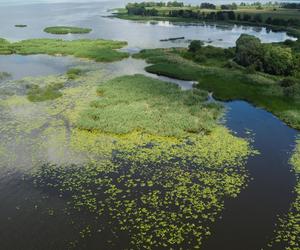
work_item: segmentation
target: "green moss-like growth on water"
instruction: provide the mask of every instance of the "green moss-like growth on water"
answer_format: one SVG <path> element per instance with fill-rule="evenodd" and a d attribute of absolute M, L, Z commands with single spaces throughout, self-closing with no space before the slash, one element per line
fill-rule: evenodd
<path fill-rule="evenodd" d="M 32 176 L 37 187 L 56 192 L 67 199 L 70 205 L 70 212 L 75 211 L 87 213 L 94 218 L 94 222 L 87 224 L 81 232 L 82 239 L 95 234 L 102 245 L 110 244 L 115 247 L 133 249 L 175 248 L 194 249 L 200 247 L 204 238 L 210 234 L 210 227 L 223 209 L 225 198 L 236 197 L 247 182 L 247 173 L 244 167 L 245 160 L 252 152 L 248 141 L 235 137 L 225 128 L 217 124 L 221 109 L 213 105 L 206 104 L 207 93 L 202 91 L 182 91 L 176 86 L 139 75 L 116 78 L 98 87 L 97 91 L 98 97 L 90 106 L 95 115 L 91 117 L 90 109 L 81 113 L 78 122 L 81 128 L 72 129 L 70 136 L 70 142 L 74 150 L 91 156 L 91 164 L 64 166 L 48 164 L 41 166 Z M 212 125 L 209 130 L 200 122 L 202 118 Z M 169 117 L 168 112 L 178 120 Z M 102 234 L 108 242 L 103 242 Z M 92 126 L 86 128 L 91 121 Z M 123 105 L 128 112 L 123 111 Z"/>
<path fill-rule="evenodd" d="M 100 39 L 94 40 L 85 39 L 77 40 L 67 41 L 59 39 L 30 39 L 12 43 L 4 39 L 0 39 L 0 54 L 6 55 L 11 54 L 31 55 L 34 54 L 62 55 L 65 56 L 70 55 L 81 58 L 85 58 L 94 60 L 98 62 L 110 62 L 120 60 L 124 58 L 128 57 L 128 53 L 116 51 L 126 45 L 128 43 L 119 41 L 101 40 Z"/>
<path fill-rule="evenodd" d="M 120 77 L 99 86 L 98 91 L 99 98 L 90 104 L 91 108 L 84 112 L 79 122 L 79 127 L 90 130 L 98 130 L 102 132 L 120 134 L 129 133 L 138 130 L 152 134 L 156 134 L 174 136 L 185 135 L 188 133 L 194 133 L 207 132 L 214 128 L 216 119 L 219 117 L 221 109 L 218 105 L 207 105 L 204 103 L 208 97 L 208 92 L 195 89 L 183 92 L 176 84 L 162 84 L 161 81 L 148 78 L 142 75 Z"/>
<path fill-rule="evenodd" d="M 297 183 L 295 189 L 296 200 L 292 204 L 289 213 L 285 217 L 281 218 L 279 226 L 276 231 L 276 236 L 274 241 L 269 245 L 274 249 L 296 250 L 300 250 L 300 142 L 298 139 L 298 144 L 294 153 L 291 159 L 291 163 L 293 166 L 294 171 L 296 175 Z"/>
<path fill-rule="evenodd" d="M 67 34 L 84 34 L 89 33 L 93 30 L 89 28 L 74 27 L 72 26 L 55 26 L 53 27 L 48 27 L 44 29 L 44 32 L 54 34 L 64 35 Z"/>
<path fill-rule="evenodd" d="M 56 84 L 52 84 L 42 87 L 41 87 L 37 85 L 32 85 L 28 86 L 27 96 L 30 101 L 35 102 L 40 102 L 44 101 L 51 100 L 58 98 L 62 96 L 62 94 L 59 90 L 64 86 L 60 83 Z"/>

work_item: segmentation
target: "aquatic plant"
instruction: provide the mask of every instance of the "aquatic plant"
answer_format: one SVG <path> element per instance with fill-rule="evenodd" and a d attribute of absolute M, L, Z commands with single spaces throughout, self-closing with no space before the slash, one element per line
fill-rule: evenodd
<path fill-rule="evenodd" d="M 124 52 L 116 51 L 116 49 L 120 49 L 127 44 L 126 42 L 103 40 L 98 39 L 96 40 L 91 40 L 85 39 L 68 41 L 57 39 L 35 39 L 25 40 L 17 42 L 11 43 L 4 39 L 0 39 L 0 54 L 17 54 L 26 55 L 37 54 L 60 55 L 64 55 L 62 56 L 70 55 L 81 58 L 86 58 L 94 60 L 98 62 L 110 62 L 122 59 L 128 57 L 128 54 Z"/>
<path fill-rule="evenodd" d="M 291 207 L 287 215 L 281 218 L 280 219 L 278 228 L 276 230 L 276 235 L 275 239 L 271 242 L 269 246 L 273 248 L 279 247 L 286 250 L 300 250 L 300 140 L 297 141 L 298 144 L 293 155 L 291 159 L 291 163 L 296 176 L 297 182 L 295 189 L 295 201 L 291 205 Z"/>
<path fill-rule="evenodd" d="M 64 35 L 67 34 L 82 34 L 89 33 L 93 30 L 89 28 L 74 27 L 72 26 L 54 26 L 52 27 L 48 27 L 44 29 L 44 32 L 54 34 Z"/>

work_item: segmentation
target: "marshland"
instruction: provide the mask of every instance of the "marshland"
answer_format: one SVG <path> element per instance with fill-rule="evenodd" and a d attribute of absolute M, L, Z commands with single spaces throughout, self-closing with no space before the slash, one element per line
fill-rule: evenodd
<path fill-rule="evenodd" d="M 300 126 L 300 25 L 300 5 L 296 2 L 205 2 L 148 2 L 96 1 L 92 2 L 42 1 L 18 1 L 10 2 L 2 0 L 0 4 L 0 156 L 0 231 L 1 249 L 165 249 L 300 250 L 300 192 L 299 187 L 300 145 L 298 133 Z"/>

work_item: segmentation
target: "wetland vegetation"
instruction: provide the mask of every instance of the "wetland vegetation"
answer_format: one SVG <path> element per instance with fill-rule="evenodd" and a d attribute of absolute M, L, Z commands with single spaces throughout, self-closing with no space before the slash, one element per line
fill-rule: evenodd
<path fill-rule="evenodd" d="M 44 54 L 52 55 L 57 56 L 59 55 L 64 56 L 70 55 L 75 57 L 84 58 L 90 59 L 99 62 L 110 62 L 119 60 L 128 57 L 128 53 L 118 51 L 116 50 L 125 47 L 127 43 L 125 42 L 113 41 L 97 39 L 98 40 L 91 40 L 87 39 L 75 40 L 68 41 L 59 39 L 33 39 L 25 40 L 17 42 L 10 42 L 4 39 L 0 39 L 0 54 L 3 55 L 19 54 L 21 55 Z"/>
<path fill-rule="evenodd" d="M 261 43 L 256 38 L 246 35 L 242 35 L 238 41 L 238 45 L 236 49 L 229 49 L 215 48 L 211 46 L 203 46 L 201 42 L 192 42 L 189 49 L 165 49 L 143 50 L 134 57 L 146 59 L 148 63 L 152 64 L 145 69 L 149 72 L 185 80 L 193 80 L 199 82 L 198 87 L 213 92 L 214 96 L 221 100 L 227 100 L 242 99 L 264 108 L 272 112 L 290 125 L 300 129 L 300 107 L 299 90 L 300 86 L 299 71 L 299 55 L 297 51 L 290 48 L 286 48 L 285 44 L 267 45 L 265 55 L 260 52 L 259 47 Z M 240 60 L 246 61 L 247 67 L 240 64 Z M 252 39 L 257 42 L 258 47 L 251 44 Z M 276 73 L 276 75 L 263 72 L 264 71 Z M 262 61 L 259 61 L 259 57 L 263 57 Z"/>
<path fill-rule="evenodd" d="M 64 74 L 41 77 L 28 77 L 18 81 L 10 80 L 1 85 L 0 106 L 1 117 L 0 130 L 0 166 L 5 168 L 18 165 L 23 166 L 22 181 L 47 197 L 53 197 L 63 203 L 63 213 L 77 233 L 76 239 L 68 242 L 68 249 L 128 249 L 202 249 L 203 243 L 213 232 L 212 225 L 221 217 L 228 200 L 236 199 L 252 180 L 246 165 L 249 158 L 259 154 L 252 145 L 255 134 L 250 131 L 242 139 L 224 125 L 225 108 L 221 102 L 211 100 L 210 91 L 217 100 L 226 101 L 240 99 L 248 101 L 273 113 L 291 126 L 300 130 L 300 42 L 289 40 L 282 43 L 264 44 L 258 38 L 242 34 L 233 48 L 219 48 L 208 45 L 199 40 L 192 40 L 188 48 L 145 49 L 132 56 L 150 63 L 146 68 L 147 72 L 178 79 L 196 82 L 194 86 L 185 91 L 175 84 L 139 74 L 121 76 L 114 66 L 95 62 L 113 62 L 127 58 L 129 54 L 119 50 L 128 44 L 124 42 L 98 39 L 63 40 L 57 39 L 31 39 L 13 42 L 0 38 L 0 55 L 21 55 L 44 54 L 56 56 L 71 56 L 96 61 L 73 65 Z M 127 4 L 126 10 L 119 10 L 118 17 L 127 19 L 209 21 L 264 25 L 280 28 L 288 23 L 290 33 L 299 38 L 297 5 L 281 4 L 229 4 L 218 6 L 205 2 L 198 6 L 191 6 L 176 2 Z M 299 203 L 300 141 L 290 161 L 298 181 L 294 191 L 296 197 L 287 215 L 280 218 L 273 241 L 268 246 L 273 249 L 299 250 Z M 45 32 L 53 34 L 88 34 L 92 29 L 58 26 L 45 28 Z M 52 207 L 46 210 L 48 216 L 54 219 L 58 212 Z M 10 78 L 9 73 L 0 73 L 0 82 Z M 20 151 L 27 156 L 23 160 Z"/>
<path fill-rule="evenodd" d="M 119 239 L 126 238 L 129 243 L 128 247 L 136 249 L 142 247 L 148 249 L 178 247 L 199 248 L 204 238 L 210 234 L 210 225 L 222 211 L 225 197 L 236 197 L 247 184 L 247 172 L 244 167 L 245 160 L 254 153 L 248 141 L 235 137 L 225 128 L 218 123 L 222 108 L 217 104 L 206 104 L 208 93 L 200 90 L 182 91 L 175 85 L 138 75 L 119 77 L 98 86 L 95 98 L 87 109 L 80 113 L 72 139 L 75 148 L 100 156 L 98 160 L 83 166 L 69 166 L 43 165 L 34 174 L 33 181 L 39 187 L 58 192 L 58 194 L 68 197 L 72 209 L 88 212 L 94 216 L 94 223 L 86 225 L 81 234 L 84 238 L 99 232 L 110 235 L 107 239 L 114 238 L 112 245 L 119 247 Z"/>
<path fill-rule="evenodd" d="M 72 26 L 55 26 L 53 27 L 48 27 L 44 29 L 44 32 L 52 34 L 62 35 L 69 34 L 84 34 L 89 33 L 93 30 L 89 28 L 74 27 Z"/>

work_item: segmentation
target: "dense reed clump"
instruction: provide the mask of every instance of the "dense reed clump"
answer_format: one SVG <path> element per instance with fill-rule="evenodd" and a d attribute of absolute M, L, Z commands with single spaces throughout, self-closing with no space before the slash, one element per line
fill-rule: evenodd
<path fill-rule="evenodd" d="M 205 103 L 208 97 L 208 92 L 196 89 L 182 92 L 179 87 L 172 83 L 164 84 L 160 81 L 149 78 L 142 75 L 136 75 L 134 76 L 126 76 L 114 79 L 98 87 L 98 92 L 99 98 L 91 103 L 90 108 L 85 111 L 77 124 L 81 128 L 91 130 L 96 130 L 107 133 L 123 134 L 138 131 L 154 134 L 173 136 L 178 136 L 193 133 L 207 132 L 213 129 L 216 124 L 216 119 L 221 115 L 221 107 L 216 104 L 210 105 Z"/>

